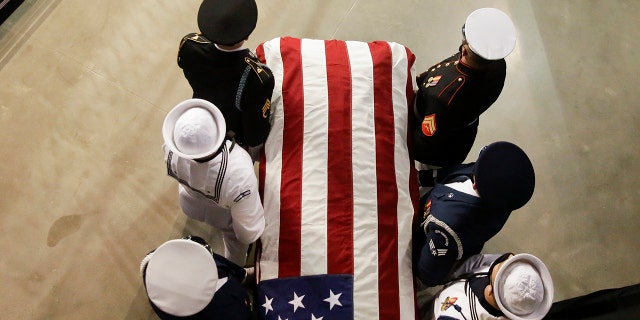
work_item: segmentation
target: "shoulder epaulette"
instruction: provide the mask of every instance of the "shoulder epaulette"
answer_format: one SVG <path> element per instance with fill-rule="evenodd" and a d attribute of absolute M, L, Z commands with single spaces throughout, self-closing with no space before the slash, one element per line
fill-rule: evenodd
<path fill-rule="evenodd" d="M 247 64 L 253 71 L 258 77 L 263 84 L 268 78 L 272 77 L 272 75 L 270 71 L 266 65 L 262 64 L 259 60 L 250 58 L 251 57 L 245 57 L 244 59 Z"/>
<path fill-rule="evenodd" d="M 182 48 L 182 47 L 187 41 L 191 41 L 202 44 L 210 44 L 211 42 L 206 38 L 199 33 L 190 33 L 182 38 L 181 42 L 179 47 Z"/>

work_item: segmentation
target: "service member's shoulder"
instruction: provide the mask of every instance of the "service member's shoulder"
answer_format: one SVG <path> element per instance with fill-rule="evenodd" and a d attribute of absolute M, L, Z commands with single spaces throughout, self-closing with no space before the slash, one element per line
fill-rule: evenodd
<path fill-rule="evenodd" d="M 248 67 L 250 67 L 253 72 L 257 77 L 262 84 L 268 83 L 273 81 L 273 75 L 270 69 L 266 65 L 261 63 L 255 55 L 254 56 L 252 52 L 251 56 L 245 57 L 244 60 Z"/>
<path fill-rule="evenodd" d="M 192 42 L 200 44 L 209 44 L 212 42 L 199 33 L 190 33 L 185 36 L 181 39 L 180 47 L 181 49 L 183 45 L 188 42 Z"/>
<path fill-rule="evenodd" d="M 190 33 L 183 37 L 181 41 L 178 49 L 177 60 L 178 65 L 182 68 L 184 67 L 181 61 L 181 56 L 184 54 L 182 49 L 186 49 L 183 51 L 189 51 L 195 48 L 200 48 L 200 46 L 208 46 L 212 42 L 199 33 Z"/>

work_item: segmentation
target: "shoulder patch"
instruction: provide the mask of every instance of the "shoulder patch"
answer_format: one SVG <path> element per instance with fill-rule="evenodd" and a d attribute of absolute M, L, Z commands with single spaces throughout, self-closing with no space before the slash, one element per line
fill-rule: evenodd
<path fill-rule="evenodd" d="M 441 307 L 440 309 L 441 311 L 445 311 L 450 307 L 454 305 L 458 299 L 457 297 L 448 297 L 441 303 Z"/>
<path fill-rule="evenodd" d="M 421 129 L 422 127 L 422 133 L 426 136 L 430 137 L 434 135 L 437 129 L 436 122 L 436 114 L 430 114 L 432 115 L 425 116 L 422 122 Z"/>
<path fill-rule="evenodd" d="M 250 195 L 251 193 L 251 191 L 250 190 L 246 190 L 238 195 L 237 197 L 233 199 L 233 202 L 238 202 L 244 198 Z"/>

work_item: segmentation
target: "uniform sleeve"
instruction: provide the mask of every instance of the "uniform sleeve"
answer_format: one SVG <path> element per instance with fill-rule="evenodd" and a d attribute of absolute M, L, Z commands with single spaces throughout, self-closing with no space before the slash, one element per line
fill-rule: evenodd
<path fill-rule="evenodd" d="M 478 270 L 490 267 L 493 262 L 500 257 L 500 254 L 476 254 L 466 259 L 453 273 L 450 278 L 456 278 L 462 275 L 477 271 Z"/>
<path fill-rule="evenodd" d="M 246 276 L 247 272 L 243 267 L 239 266 L 221 255 L 213 253 L 214 260 L 216 264 L 217 270 L 218 268 L 219 277 L 224 277 L 229 276 L 235 278 L 239 282 L 243 282 Z"/>
<path fill-rule="evenodd" d="M 480 80 L 481 85 L 474 96 L 478 101 L 480 109 L 475 112 L 482 115 L 491 105 L 497 101 L 503 89 L 506 77 L 506 63 L 504 59 L 493 62 L 496 64 L 492 66 L 492 71 L 487 73 L 486 77 Z"/>
<path fill-rule="evenodd" d="M 450 273 L 457 258 L 458 253 L 457 244 L 449 233 L 445 229 L 436 225 L 434 226 L 429 226 L 426 236 L 426 241 L 421 250 L 417 270 L 418 277 L 424 285 L 430 287 L 442 284 Z"/>
<path fill-rule="evenodd" d="M 248 72 L 242 93 L 239 106 L 242 111 L 243 133 L 245 142 L 248 146 L 255 147 L 265 142 L 271 127 L 270 123 L 271 103 L 271 98 L 275 84 L 273 75 L 268 67 L 251 58 L 246 58 L 248 66 Z"/>
<path fill-rule="evenodd" d="M 239 195 L 234 199 L 234 203 L 231 208 L 231 214 L 233 222 L 233 228 L 239 241 L 247 245 L 254 242 L 261 236 L 265 226 L 264 212 L 257 189 L 251 190 L 247 190 Z"/>
<path fill-rule="evenodd" d="M 230 190 L 229 199 L 229 205 L 233 228 L 238 240 L 247 245 L 254 242 L 261 236 L 265 226 L 264 212 L 258 190 L 258 184 L 250 157 L 243 149 L 239 148 L 234 152 L 242 153 L 241 157 L 235 157 L 232 160 L 247 164 L 245 166 L 241 166 L 231 173 L 232 179 L 228 182 L 233 184 Z"/>
<path fill-rule="evenodd" d="M 478 118 L 483 113 L 498 99 L 504 86 L 506 74 L 506 64 L 504 59 L 494 62 L 490 69 L 483 74 L 471 76 L 459 76 L 462 81 L 458 82 L 460 88 L 450 92 L 447 103 L 456 108 L 447 108 L 440 117 L 445 120 L 452 129 L 456 129 L 467 125 Z"/>
<path fill-rule="evenodd" d="M 177 63 L 180 68 L 185 69 L 206 65 L 206 59 L 204 59 L 202 55 L 198 54 L 194 54 L 197 52 L 197 48 L 201 46 L 206 46 L 211 44 L 211 42 L 198 33 L 191 33 L 184 36 L 181 40 L 178 48 L 177 57 Z"/>

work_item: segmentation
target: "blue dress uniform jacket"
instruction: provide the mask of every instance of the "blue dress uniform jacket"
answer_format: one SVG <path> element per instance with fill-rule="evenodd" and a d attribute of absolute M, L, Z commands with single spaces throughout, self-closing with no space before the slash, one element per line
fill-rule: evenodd
<path fill-rule="evenodd" d="M 201 311 L 191 316 L 185 317 L 177 317 L 166 313 L 158 308 L 150 301 L 153 309 L 160 319 L 165 320 L 194 320 L 217 319 L 240 320 L 247 320 L 251 319 L 251 312 L 247 290 L 243 287 L 241 283 L 246 273 L 243 268 L 239 267 L 220 255 L 213 253 L 218 271 L 219 279 L 227 278 L 226 283 L 219 288 L 215 293 L 210 303 Z"/>
<path fill-rule="evenodd" d="M 425 286 L 442 285 L 457 262 L 470 256 L 481 252 L 485 242 L 498 233 L 506 222 L 511 212 L 492 208 L 486 205 L 482 198 L 458 191 L 444 184 L 452 182 L 460 182 L 472 177 L 474 163 L 456 166 L 454 170 L 443 178 L 438 180 L 434 188 L 420 200 L 423 211 L 422 223 L 414 228 L 414 252 L 413 257 L 415 273 Z"/>
<path fill-rule="evenodd" d="M 256 56 L 248 48 L 234 51 L 223 51 L 203 36 L 197 33 L 191 33 L 183 38 L 180 44 L 177 63 L 184 73 L 193 91 L 193 98 L 200 98 L 211 102 L 219 108 L 224 116 L 228 130 L 233 132 L 233 137 L 237 143 L 253 147 L 264 143 L 270 130 L 270 101 L 274 86 L 274 78 L 269 68 L 260 63 Z"/>
<path fill-rule="evenodd" d="M 484 69 L 475 69 L 460 61 L 461 52 L 454 55 L 433 66 L 417 77 L 418 91 L 416 96 L 415 113 L 418 122 L 414 135 L 416 160 L 426 164 L 442 167 L 459 164 L 464 161 L 474 142 L 479 124 L 479 116 L 491 106 L 498 98 L 503 88 L 506 75 L 506 63 L 504 59 L 493 61 Z"/>

